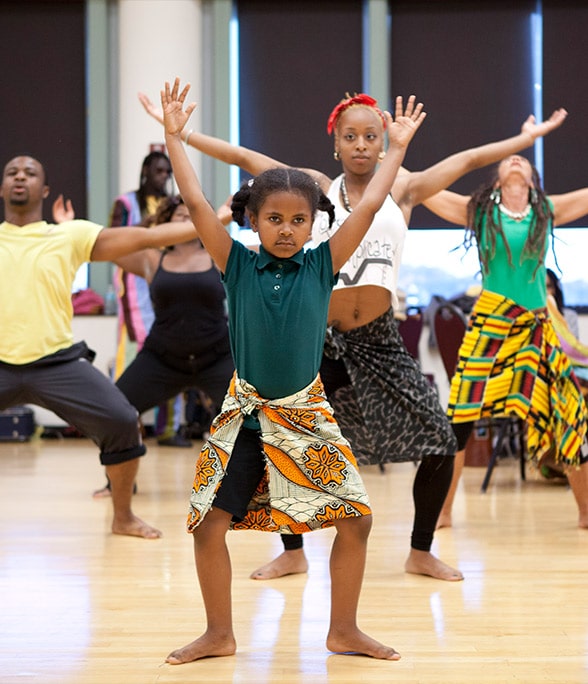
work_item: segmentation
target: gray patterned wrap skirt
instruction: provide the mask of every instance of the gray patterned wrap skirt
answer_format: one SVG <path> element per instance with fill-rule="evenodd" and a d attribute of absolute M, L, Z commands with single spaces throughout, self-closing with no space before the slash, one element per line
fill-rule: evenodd
<path fill-rule="evenodd" d="M 360 465 L 382 464 L 389 462 L 419 461 L 425 456 L 454 454 L 457 446 L 453 431 L 438 398 L 437 391 L 423 374 L 418 363 L 407 351 L 391 310 L 368 324 L 343 333 L 331 328 L 327 331 L 324 353 L 328 358 L 342 361 L 352 383 L 338 389 L 328 397 L 344 436 L 350 441 L 355 457 Z"/>

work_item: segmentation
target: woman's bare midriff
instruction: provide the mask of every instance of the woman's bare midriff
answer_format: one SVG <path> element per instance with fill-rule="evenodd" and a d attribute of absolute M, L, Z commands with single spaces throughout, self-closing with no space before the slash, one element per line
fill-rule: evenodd
<path fill-rule="evenodd" d="M 391 306 L 391 293 L 383 287 L 367 285 L 358 287 L 351 287 L 333 291 L 329 307 L 328 324 L 342 332 L 358 328 L 371 322 L 389 310 Z"/>

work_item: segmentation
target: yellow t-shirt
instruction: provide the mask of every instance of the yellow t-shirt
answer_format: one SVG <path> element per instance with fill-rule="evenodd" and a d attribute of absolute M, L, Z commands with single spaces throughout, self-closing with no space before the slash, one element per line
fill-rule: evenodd
<path fill-rule="evenodd" d="M 0 290 L 2 297 L 0 308 L 0 361 L 12 364 L 26 364 L 70 346 L 73 342 L 72 322 L 73 312 L 71 297 L 72 284 L 79 267 L 90 259 L 91 252 L 102 226 L 83 220 L 75 220 L 58 224 L 49 224 L 44 221 L 18 226 L 6 222 L 0 223 Z"/>

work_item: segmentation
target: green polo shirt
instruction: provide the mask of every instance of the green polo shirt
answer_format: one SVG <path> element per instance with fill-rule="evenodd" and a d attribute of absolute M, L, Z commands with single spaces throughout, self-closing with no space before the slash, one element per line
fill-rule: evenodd
<path fill-rule="evenodd" d="M 235 240 L 228 260 L 223 280 L 227 296 L 229 328 L 233 356 L 238 376 L 254 386 L 262 397 L 272 399 L 288 396 L 302 389 L 314 380 L 320 367 L 326 330 L 328 307 L 332 289 L 338 277 L 334 275 L 328 241 L 314 249 L 302 250 L 289 259 L 279 259 L 271 255 L 261 245 L 259 253 L 250 250 Z"/>

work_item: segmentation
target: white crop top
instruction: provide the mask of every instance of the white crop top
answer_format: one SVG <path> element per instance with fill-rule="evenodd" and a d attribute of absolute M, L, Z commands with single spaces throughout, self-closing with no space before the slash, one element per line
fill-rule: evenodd
<path fill-rule="evenodd" d="M 403 249 L 407 230 L 407 226 L 401 210 L 389 194 L 354 254 L 340 270 L 338 281 L 334 289 L 371 285 L 383 287 L 391 293 L 394 308 L 398 307 L 396 291 Z M 332 182 L 327 195 L 335 207 L 335 220 L 330 229 L 328 225 L 328 215 L 322 211 L 318 213 L 313 225 L 312 238 L 315 244 L 325 241 L 334 234 L 349 214 L 342 204 L 340 190 L 342 174 Z"/>

